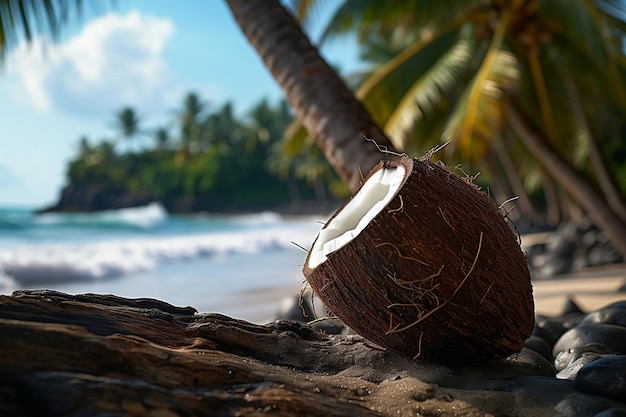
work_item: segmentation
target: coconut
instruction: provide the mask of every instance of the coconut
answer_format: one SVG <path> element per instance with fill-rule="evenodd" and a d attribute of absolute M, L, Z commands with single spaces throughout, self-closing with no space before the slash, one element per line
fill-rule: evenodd
<path fill-rule="evenodd" d="M 313 291 L 338 318 L 360 335 L 383 348 L 404 355 L 447 362 L 498 359 L 520 351 L 533 329 L 534 311 L 531 281 L 526 260 L 515 234 L 494 202 L 467 178 L 462 178 L 447 168 L 430 162 L 402 156 L 394 161 L 382 161 L 367 175 L 358 191 L 324 225 L 307 256 L 303 272 Z"/>

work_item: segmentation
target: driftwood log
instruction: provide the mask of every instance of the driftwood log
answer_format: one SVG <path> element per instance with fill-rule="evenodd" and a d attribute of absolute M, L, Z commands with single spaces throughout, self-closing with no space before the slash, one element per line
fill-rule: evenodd
<path fill-rule="evenodd" d="M 553 371 L 526 363 L 522 355 L 474 368 L 451 368 L 433 363 L 414 360 L 372 347 L 360 336 L 326 335 L 294 322 L 279 321 L 264 325 L 257 325 L 216 314 L 199 314 L 191 307 L 180 308 L 153 299 L 125 299 L 114 296 L 89 294 L 72 296 L 56 291 L 19 291 L 10 296 L 0 296 L 0 416 L 252 416 L 383 416 L 412 415 L 481 416 L 485 415 L 514 416 L 553 415 L 555 406 L 568 396 L 584 402 L 586 396 L 571 390 L 549 391 L 554 384 Z"/>

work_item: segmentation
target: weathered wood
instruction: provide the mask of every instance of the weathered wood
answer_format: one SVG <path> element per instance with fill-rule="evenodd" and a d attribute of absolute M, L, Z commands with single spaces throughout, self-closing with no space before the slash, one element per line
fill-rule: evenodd
<path fill-rule="evenodd" d="M 375 348 L 359 336 L 324 335 L 298 323 L 281 321 L 261 326 L 216 314 L 196 314 L 193 308 L 179 308 L 154 300 L 142 299 L 134 300 L 95 294 L 73 296 L 51 291 L 18 291 L 12 296 L 0 296 L 0 416 L 88 416 L 199 415 L 254 416 L 259 415 L 306 416 L 376 416 L 421 414 L 426 415 L 510 415 L 549 415 L 552 405 L 511 389 L 511 378 L 535 374 L 537 370 L 522 363 L 502 362 L 483 369 L 453 369 L 433 363 L 419 362 Z"/>

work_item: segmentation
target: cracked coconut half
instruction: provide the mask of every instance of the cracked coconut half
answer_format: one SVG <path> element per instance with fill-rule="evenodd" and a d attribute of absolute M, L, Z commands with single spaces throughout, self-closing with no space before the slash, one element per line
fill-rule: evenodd
<path fill-rule="evenodd" d="M 397 160 L 380 162 L 368 175 L 355 195 L 336 212 L 321 230 L 305 261 L 304 273 L 314 292 L 336 316 L 362 336 L 391 351 L 410 356 L 447 362 L 499 359 L 521 350 L 534 325 L 534 310 L 531 281 L 525 258 L 516 237 L 493 201 L 473 184 L 437 164 L 402 156 Z"/>

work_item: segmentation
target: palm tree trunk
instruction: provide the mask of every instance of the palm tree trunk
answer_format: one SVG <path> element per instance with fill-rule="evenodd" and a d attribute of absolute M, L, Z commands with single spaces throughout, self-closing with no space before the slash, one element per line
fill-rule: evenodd
<path fill-rule="evenodd" d="M 593 188 L 586 179 L 582 177 L 554 151 L 548 143 L 535 131 L 516 107 L 510 106 L 507 112 L 507 119 L 512 128 L 528 149 L 542 164 L 548 172 L 562 187 L 566 189 L 575 200 L 587 213 L 595 224 L 604 231 L 617 251 L 626 257 L 626 226 L 614 212 L 607 205 L 602 195 Z"/>
<path fill-rule="evenodd" d="M 534 223 L 539 222 L 539 215 L 530 200 L 520 177 L 502 137 L 498 137 L 494 139 L 493 145 L 495 149 L 495 152 L 509 183 L 513 191 L 519 198 L 517 203 L 524 218 Z"/>
<path fill-rule="evenodd" d="M 563 220 L 561 205 L 559 201 L 554 181 L 548 174 L 542 177 L 542 187 L 546 204 L 546 220 L 549 225 L 555 227 Z"/>
<path fill-rule="evenodd" d="M 572 79 L 566 74 L 564 77 L 564 84 L 566 88 L 573 113 L 585 136 L 587 136 L 589 143 L 589 156 L 599 185 L 605 197 L 608 204 L 611 208 L 622 221 L 626 223 L 626 203 L 620 193 L 611 175 L 595 137 L 593 136 L 583 109 L 582 101 L 579 93 Z"/>
<path fill-rule="evenodd" d="M 278 0 L 225 0 L 237 23 L 284 92 L 287 100 L 295 111 L 300 122 L 314 138 L 328 161 L 353 192 L 357 189 L 361 181 L 361 173 L 365 174 L 381 160 L 393 156 L 382 154 L 374 144 L 365 142 L 365 137 L 375 140 L 379 147 L 393 151 L 392 143 L 375 123 L 362 105 L 312 45 L 292 16 L 284 8 Z"/>

